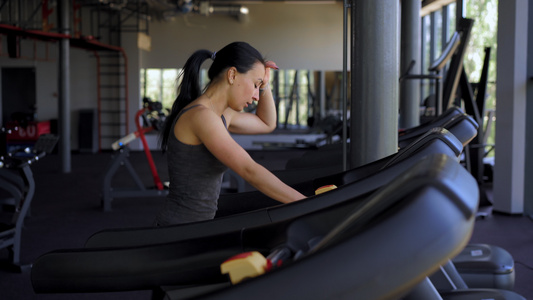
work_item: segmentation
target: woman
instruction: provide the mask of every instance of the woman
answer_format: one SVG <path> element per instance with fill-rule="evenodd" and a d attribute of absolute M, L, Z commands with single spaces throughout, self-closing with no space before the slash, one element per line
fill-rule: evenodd
<path fill-rule="evenodd" d="M 233 42 L 214 54 L 207 50 L 197 50 L 187 61 L 182 72 L 182 81 L 179 88 L 179 94 L 161 132 L 161 148 L 167 152 L 170 183 L 169 193 L 164 207 L 157 217 L 156 226 L 163 226 L 212 219 L 215 215 L 223 174 L 228 167 L 260 191 L 271 198 L 286 204 L 306 197 L 282 182 L 265 168 L 255 162 L 243 148 L 233 140 L 230 133 L 245 134 L 254 134 L 269 133 L 275 129 L 277 120 L 274 100 L 269 86 L 270 68 L 277 68 L 275 63 L 266 61 L 256 49 L 243 42 Z M 210 82 L 202 94 L 200 88 L 199 79 L 200 67 L 207 58 L 214 60 L 208 72 Z M 258 101 L 255 115 L 241 111 L 254 101 Z"/>

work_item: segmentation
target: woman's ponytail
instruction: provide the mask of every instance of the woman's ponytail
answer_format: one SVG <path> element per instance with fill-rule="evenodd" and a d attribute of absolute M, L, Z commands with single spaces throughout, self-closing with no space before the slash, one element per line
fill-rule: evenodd
<path fill-rule="evenodd" d="M 172 130 L 173 125 L 176 118 L 182 109 L 201 95 L 200 76 L 200 68 L 203 63 L 206 60 L 212 57 L 213 52 L 206 50 L 198 50 L 191 55 L 187 61 L 182 71 L 179 76 L 183 79 L 182 80 L 178 88 L 178 96 L 174 102 L 170 113 L 166 118 L 164 125 L 159 138 L 160 142 L 160 146 L 163 152 L 166 150 L 169 136 Z"/>

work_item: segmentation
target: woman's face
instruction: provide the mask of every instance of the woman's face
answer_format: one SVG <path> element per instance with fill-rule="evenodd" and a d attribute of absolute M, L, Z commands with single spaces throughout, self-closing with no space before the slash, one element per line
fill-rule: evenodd
<path fill-rule="evenodd" d="M 248 72 L 244 73 L 240 73 L 236 72 L 235 79 L 233 85 L 235 87 L 232 99 L 230 103 L 230 107 L 236 111 L 240 111 L 255 101 L 259 100 L 259 88 L 263 83 L 263 79 L 265 76 L 265 68 L 263 64 L 258 61 Z"/>

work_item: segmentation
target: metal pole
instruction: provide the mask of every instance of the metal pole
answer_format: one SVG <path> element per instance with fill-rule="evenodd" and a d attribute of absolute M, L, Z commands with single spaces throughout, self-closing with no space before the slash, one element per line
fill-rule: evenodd
<path fill-rule="evenodd" d="M 527 51 L 527 67 L 526 100 L 527 103 L 533 103 L 533 39 L 528 37 Z M 533 149 L 533 107 L 530 105 L 526 105 L 526 140 L 525 138 L 526 153 L 531 153 L 531 149 Z M 533 219 L 533 187 L 525 184 L 524 211 L 529 218 Z M 530 182 L 533 177 L 533 155 L 526 155 L 525 166 L 525 182 Z M 529 3 L 528 10 L 528 29 L 533 29 L 533 5 Z M 529 37 L 533 37 L 533 32 L 528 32 Z"/>
<path fill-rule="evenodd" d="M 325 71 L 319 71 L 319 81 L 320 91 L 319 102 L 319 112 L 318 117 L 319 117 L 316 121 L 317 123 L 323 119 L 326 115 L 326 86 Z"/>
<path fill-rule="evenodd" d="M 343 15 L 343 65 L 342 86 L 341 90 L 343 119 L 342 120 L 342 155 L 343 169 L 345 172 L 348 168 L 348 162 L 347 157 L 348 153 L 347 144 L 347 50 L 348 46 L 347 39 L 347 11 L 349 7 L 348 0 L 344 0 Z"/>
<path fill-rule="evenodd" d="M 69 64 L 70 60 L 70 51 L 69 38 L 64 38 L 60 40 L 59 47 L 59 88 L 58 86 L 59 94 L 58 108 L 59 114 L 59 134 L 60 132 L 59 150 L 61 158 L 61 167 L 63 173 L 71 173 L 70 128 L 70 68 Z M 58 18 L 60 33 L 67 35 L 70 34 L 69 25 L 69 0 L 60 0 L 58 7 L 59 11 Z"/>
<path fill-rule="evenodd" d="M 399 1 L 379 0 L 361 0 L 352 2 L 351 11 L 351 53 L 351 92 L 350 167 L 352 168 L 366 164 L 397 152 L 398 142 L 398 89 L 399 67 L 398 25 Z"/>
<path fill-rule="evenodd" d="M 421 1 L 417 0 L 403 0 L 401 10 L 401 54 L 400 69 L 402 75 L 406 73 L 412 61 L 414 64 L 409 71 L 410 74 L 421 74 L 420 47 L 420 24 L 421 20 L 420 15 L 421 5 Z M 419 125 L 420 117 L 420 88 L 420 80 L 416 79 L 410 79 L 400 82 L 400 109 L 399 126 L 402 128 L 410 128 Z"/>
<path fill-rule="evenodd" d="M 420 66 L 421 70 L 425 70 L 428 67 L 425 61 L 426 59 L 427 45 L 425 41 L 424 42 L 427 32 L 427 26 L 425 26 L 425 20 L 427 20 L 428 16 L 424 16 L 421 20 L 422 24 L 421 25 L 421 45 L 420 62 Z M 423 82 L 422 82 L 419 87 L 421 99 L 425 99 L 426 95 L 425 91 L 426 89 L 425 87 L 427 83 Z"/>

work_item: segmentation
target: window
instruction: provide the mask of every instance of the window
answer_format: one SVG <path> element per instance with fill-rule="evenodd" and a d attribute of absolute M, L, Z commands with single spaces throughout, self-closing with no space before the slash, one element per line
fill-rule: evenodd
<path fill-rule="evenodd" d="M 150 98 L 153 101 L 158 101 L 162 103 L 164 108 L 170 109 L 176 97 L 177 88 L 178 84 L 177 80 L 180 69 L 141 69 L 141 96 Z"/>
<path fill-rule="evenodd" d="M 469 80 L 474 85 L 479 81 L 485 57 L 485 48 L 490 47 L 491 49 L 485 106 L 484 117 L 484 123 L 486 134 L 487 144 L 494 144 L 494 128 L 486 126 L 494 126 L 495 117 L 494 112 L 496 100 L 495 96 L 496 64 L 498 9 L 498 0 L 470 0 L 466 2 L 464 16 L 475 21 L 472 30 L 468 46 L 464 58 L 464 67 Z M 427 68 L 431 63 L 440 53 L 442 42 L 448 39 L 455 30 L 456 18 L 456 3 L 452 3 L 440 10 L 422 18 L 422 52 L 423 70 L 427 70 Z M 433 90 L 430 82 L 423 82 L 421 88 L 421 92 L 422 102 Z M 492 156 L 494 152 L 488 154 Z"/>
<path fill-rule="evenodd" d="M 303 70 L 278 70 L 277 93 L 273 96 L 278 98 L 278 123 L 283 124 L 285 128 L 299 128 L 306 127 L 313 95 L 311 91 L 313 84 L 313 75 L 311 71 Z M 276 82 L 271 82 L 271 86 L 275 86 Z M 271 76 L 272 79 L 276 76 Z"/>
<path fill-rule="evenodd" d="M 276 71 L 272 71 L 270 87 L 274 89 L 274 96 L 278 105 L 278 124 L 287 124 L 287 128 L 294 128 L 307 127 L 307 121 L 310 103 L 312 103 L 312 92 L 310 93 L 311 88 L 314 81 L 312 72 L 304 70 L 280 70 Z M 177 89 L 182 79 L 177 77 L 180 75 L 181 69 L 141 69 L 141 96 L 150 98 L 153 101 L 160 101 L 165 109 L 171 109 L 173 103 L 177 95 Z M 201 72 L 201 84 L 204 88 L 209 81 L 207 75 L 207 71 L 202 69 Z M 251 106 L 249 110 L 255 109 Z"/>

